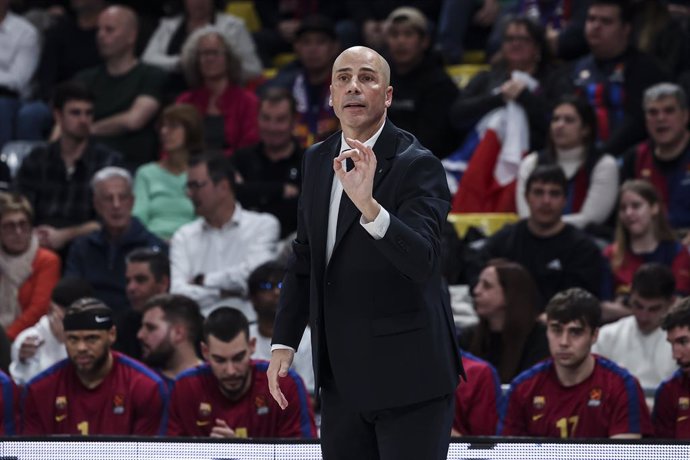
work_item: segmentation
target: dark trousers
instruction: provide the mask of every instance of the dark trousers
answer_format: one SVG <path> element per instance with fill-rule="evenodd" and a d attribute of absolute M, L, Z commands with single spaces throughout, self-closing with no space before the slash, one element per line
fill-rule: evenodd
<path fill-rule="evenodd" d="M 323 460 L 406 460 L 446 460 L 449 446 L 454 407 L 454 394 L 407 406 L 367 412 L 358 411 L 342 399 L 334 384 L 321 390 L 322 413 L 321 424 L 321 441 Z"/>

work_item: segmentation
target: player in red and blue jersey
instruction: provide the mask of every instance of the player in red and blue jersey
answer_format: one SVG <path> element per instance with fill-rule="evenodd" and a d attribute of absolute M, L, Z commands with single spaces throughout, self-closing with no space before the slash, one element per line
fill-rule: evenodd
<path fill-rule="evenodd" d="M 2 371 L 0 371 L 0 435 L 13 435 L 18 433 L 18 427 L 17 425 L 19 412 L 18 408 L 19 396 L 18 390 L 11 377 Z"/>
<path fill-rule="evenodd" d="M 110 349 L 116 338 L 116 329 L 113 323 L 112 311 L 99 300 L 87 298 L 78 300 L 69 307 L 64 317 L 65 342 L 68 358 L 59 362 L 38 375 L 27 384 L 22 395 L 22 433 L 29 435 L 68 434 L 151 435 L 164 434 L 167 423 L 167 389 L 163 381 L 153 371 L 136 361 Z"/>
<path fill-rule="evenodd" d="M 590 350 L 596 340 L 601 317 L 601 307 L 598 299 L 582 289 L 572 288 L 556 294 L 546 307 L 547 323 L 547 334 L 551 358 L 528 369 L 513 380 L 499 422 L 499 435 L 574 438 L 602 438 L 606 437 L 635 438 L 653 434 L 649 414 L 639 382 L 628 372 L 611 361 L 592 354 Z"/>
<path fill-rule="evenodd" d="M 671 308 L 660 326 L 667 332 L 667 339 L 672 347 L 673 357 L 677 361 L 679 368 L 670 378 L 662 383 L 656 391 L 653 415 L 652 413 L 656 437 L 690 439 L 690 298 L 685 298 Z"/>
<path fill-rule="evenodd" d="M 467 380 L 459 384 L 455 392 L 455 412 L 452 429 L 452 436 L 490 436 L 496 434 L 499 407 L 502 397 L 500 382 L 496 369 L 490 363 L 462 350 L 462 361 Z"/>
<path fill-rule="evenodd" d="M 226 307 L 221 307 L 212 312 L 205 321 L 203 328 L 202 354 L 208 363 L 181 373 L 175 382 L 171 397 L 168 436 L 201 436 L 246 438 L 275 437 L 310 438 L 317 435 L 310 399 L 301 378 L 292 370 L 281 383 L 281 388 L 288 400 L 288 407 L 283 411 L 269 392 L 267 376 L 268 362 L 251 360 L 251 355 L 254 351 L 255 339 L 249 339 L 249 329 L 246 317 L 237 309 Z"/>

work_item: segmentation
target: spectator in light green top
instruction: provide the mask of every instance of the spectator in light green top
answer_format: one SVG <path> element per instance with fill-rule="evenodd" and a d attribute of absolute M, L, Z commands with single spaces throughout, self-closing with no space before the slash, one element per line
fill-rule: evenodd
<path fill-rule="evenodd" d="M 168 240 L 179 227 L 195 218 L 194 207 L 185 192 L 187 177 L 187 164 L 190 156 L 203 152 L 203 126 L 201 116 L 193 106 L 186 104 L 176 104 L 168 107 L 163 111 L 160 128 L 160 137 L 163 153 L 161 160 L 143 165 L 137 170 L 134 183 L 135 203 L 133 212 L 150 231 L 163 239 Z"/>

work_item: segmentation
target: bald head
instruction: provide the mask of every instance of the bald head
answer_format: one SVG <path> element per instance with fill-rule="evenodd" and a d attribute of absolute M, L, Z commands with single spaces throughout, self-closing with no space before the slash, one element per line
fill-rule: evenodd
<path fill-rule="evenodd" d="M 377 68 L 375 70 L 382 76 L 382 83 L 386 86 L 390 85 L 390 67 L 386 60 L 377 52 L 370 48 L 362 46 L 353 46 L 343 51 L 336 59 L 334 63 L 332 76 L 335 76 L 338 70 L 342 68 L 343 62 L 348 60 L 347 58 L 353 57 L 358 58 L 364 58 L 375 64 Z"/>
<path fill-rule="evenodd" d="M 107 60 L 111 58 L 120 56 L 125 53 L 134 53 L 137 38 L 138 28 L 138 19 L 136 13 L 130 8 L 125 6 L 115 5 L 107 8 L 101 12 L 98 21 L 98 32 L 97 39 L 100 53 L 103 58 Z"/>

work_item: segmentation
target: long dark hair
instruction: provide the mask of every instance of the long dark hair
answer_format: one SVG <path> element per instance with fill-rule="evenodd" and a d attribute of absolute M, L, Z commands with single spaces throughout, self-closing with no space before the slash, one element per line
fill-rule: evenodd
<path fill-rule="evenodd" d="M 561 97 L 555 105 L 552 114 L 560 105 L 569 105 L 573 107 L 577 113 L 583 126 L 588 128 L 589 133 L 583 141 L 586 157 L 584 165 L 587 171 L 591 171 L 604 154 L 596 147 L 596 138 L 598 126 L 596 116 L 594 111 L 590 104 L 583 98 L 574 94 L 568 94 Z M 548 164 L 557 163 L 557 152 L 549 130 L 549 134 L 547 138 L 546 147 L 539 157 L 539 164 Z"/>
<path fill-rule="evenodd" d="M 484 268 L 495 267 L 499 284 L 503 290 L 506 314 L 504 327 L 501 332 L 502 340 L 501 360 L 497 365 L 497 369 L 502 382 L 509 382 L 518 372 L 525 344 L 538 316 L 539 294 L 537 287 L 532 277 L 526 269 L 518 263 L 502 259 L 491 259 Z M 479 324 L 471 340 L 469 351 L 480 357 L 486 357 L 489 351 L 491 333 L 487 319 L 480 318 Z"/>

